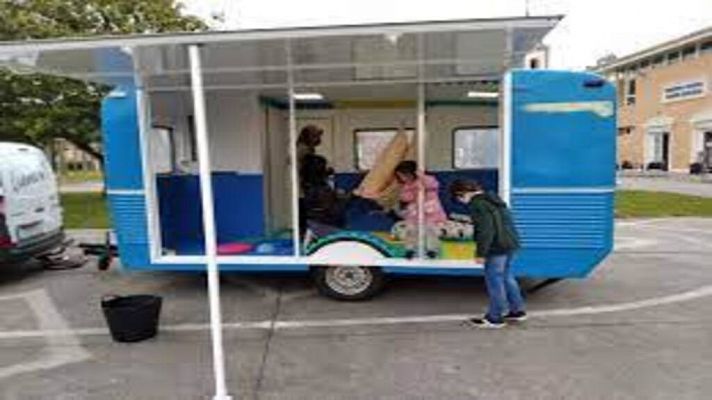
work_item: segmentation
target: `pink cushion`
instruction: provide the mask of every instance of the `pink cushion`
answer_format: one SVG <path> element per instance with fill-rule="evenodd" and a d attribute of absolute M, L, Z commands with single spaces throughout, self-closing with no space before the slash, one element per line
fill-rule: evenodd
<path fill-rule="evenodd" d="M 234 242 L 226 243 L 218 245 L 217 249 L 218 255 L 228 255 L 243 254 L 248 252 L 253 249 L 253 245 L 248 243 Z"/>

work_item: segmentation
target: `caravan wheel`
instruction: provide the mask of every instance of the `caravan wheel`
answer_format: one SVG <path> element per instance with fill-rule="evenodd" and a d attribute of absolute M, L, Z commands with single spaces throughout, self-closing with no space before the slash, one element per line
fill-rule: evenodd
<path fill-rule="evenodd" d="M 337 300 L 354 301 L 370 299 L 380 291 L 383 287 L 385 282 L 384 275 L 381 269 L 377 267 L 351 266 L 330 266 L 326 267 L 315 267 L 313 270 L 313 278 L 316 286 L 321 294 Z"/>

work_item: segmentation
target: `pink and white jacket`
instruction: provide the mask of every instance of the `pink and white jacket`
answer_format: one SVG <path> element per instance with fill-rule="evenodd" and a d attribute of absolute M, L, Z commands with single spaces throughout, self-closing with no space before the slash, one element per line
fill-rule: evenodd
<path fill-rule="evenodd" d="M 417 224 L 418 220 L 418 208 L 416 204 L 418 197 L 418 193 L 421 185 L 425 187 L 424 206 L 424 217 L 426 225 L 433 226 L 447 221 L 447 216 L 443 208 L 438 195 L 439 183 L 433 176 L 422 174 L 416 180 L 401 185 L 399 200 L 404 203 L 407 203 L 404 214 L 405 221 L 409 224 Z"/>

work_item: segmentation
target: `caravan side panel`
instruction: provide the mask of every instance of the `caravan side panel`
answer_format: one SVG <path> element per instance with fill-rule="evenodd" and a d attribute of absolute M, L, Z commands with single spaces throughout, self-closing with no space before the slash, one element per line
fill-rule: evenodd
<path fill-rule="evenodd" d="M 511 76 L 512 87 L 511 96 L 511 203 L 523 246 L 514 265 L 520 275 L 535 277 L 584 277 L 612 250 L 615 171 L 615 90 L 608 82 L 593 74 L 556 71 L 514 71 Z"/>
<path fill-rule="evenodd" d="M 124 267 L 147 267 L 150 263 L 145 190 L 143 184 L 141 150 L 136 100 L 136 92 L 133 86 L 124 85 L 118 87 L 104 100 L 102 110 L 102 127 L 106 159 L 106 180 L 112 219 L 118 241 L 120 256 Z"/>

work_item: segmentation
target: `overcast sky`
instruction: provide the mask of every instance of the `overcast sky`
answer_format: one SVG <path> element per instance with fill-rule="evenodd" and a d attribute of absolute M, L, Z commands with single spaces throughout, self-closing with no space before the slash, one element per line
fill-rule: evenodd
<path fill-rule="evenodd" d="M 567 16 L 544 41 L 552 48 L 551 67 L 577 69 L 595 63 L 596 59 L 610 52 L 621 56 L 675 37 L 712 25 L 712 0 L 529 0 L 529 8 L 532 15 L 563 14 Z M 230 29 L 323 25 L 355 23 L 519 16 L 524 15 L 526 0 L 436 0 L 431 2 L 418 0 L 196 0 L 182 0 L 186 5 L 186 11 L 206 18 L 221 13 L 226 16 L 223 28 Z"/>

